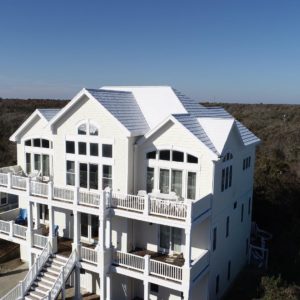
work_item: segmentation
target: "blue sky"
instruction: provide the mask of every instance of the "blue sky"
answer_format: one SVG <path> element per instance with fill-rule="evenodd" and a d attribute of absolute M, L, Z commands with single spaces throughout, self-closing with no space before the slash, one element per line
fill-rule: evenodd
<path fill-rule="evenodd" d="M 49 1 L 31 0 L 1 0 L 0 7 L 0 97 L 38 98 L 70 98 L 83 87 L 99 87 L 105 85 L 171 85 L 197 100 L 239 102 L 300 103 L 300 1 L 254 0 L 232 0 L 181 1 L 173 0 L 155 1 L 97 1 L 53 0 Z"/>

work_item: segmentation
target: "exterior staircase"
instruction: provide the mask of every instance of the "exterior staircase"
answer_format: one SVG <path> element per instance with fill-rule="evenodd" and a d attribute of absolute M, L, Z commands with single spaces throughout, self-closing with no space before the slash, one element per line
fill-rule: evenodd
<path fill-rule="evenodd" d="M 59 277 L 60 273 L 67 262 L 68 258 L 61 256 L 55 255 L 51 255 L 42 269 L 39 273 L 36 279 L 31 286 L 30 289 L 25 297 L 25 300 L 38 300 L 42 299 L 47 298 L 52 288 Z"/>

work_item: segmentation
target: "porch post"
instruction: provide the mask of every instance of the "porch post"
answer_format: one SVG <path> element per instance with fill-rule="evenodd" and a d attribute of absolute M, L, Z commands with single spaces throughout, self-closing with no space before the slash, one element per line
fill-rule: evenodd
<path fill-rule="evenodd" d="M 56 253 L 57 251 L 57 236 L 55 236 L 54 228 L 55 224 L 54 217 L 54 210 L 51 204 L 48 206 L 49 210 L 49 237 L 52 248 L 53 253 Z"/>
<path fill-rule="evenodd" d="M 79 299 L 78 300 L 82 299 L 81 293 L 80 290 L 80 270 L 79 266 L 76 265 L 75 268 L 75 299 Z"/>
<path fill-rule="evenodd" d="M 111 220 L 112 219 L 108 218 L 106 220 L 106 230 L 107 236 L 106 234 L 107 239 L 106 240 L 106 248 L 109 249 L 111 248 Z"/>
<path fill-rule="evenodd" d="M 80 218 L 81 216 L 79 212 L 77 211 L 73 211 L 74 231 L 73 248 L 77 250 L 79 258 L 80 258 L 81 254 L 80 249 Z"/>
<path fill-rule="evenodd" d="M 108 274 L 106 276 L 106 300 L 111 300 L 111 276 L 112 275 Z"/>
<path fill-rule="evenodd" d="M 36 209 L 35 215 L 36 213 L 35 222 L 35 228 L 36 230 L 40 228 L 40 205 L 39 203 L 35 203 L 35 209 L 36 207 L 35 211 Z"/>
<path fill-rule="evenodd" d="M 33 203 L 29 201 L 28 204 L 27 222 L 27 231 L 26 235 L 28 247 L 29 259 L 29 264 L 30 268 L 33 262 L 32 259 L 31 249 L 33 244 L 33 222 L 32 209 L 32 205 Z"/>
<path fill-rule="evenodd" d="M 144 300 L 149 300 L 149 284 L 148 280 L 144 280 Z"/>
<path fill-rule="evenodd" d="M 191 258 L 191 228 L 190 226 L 186 228 L 185 229 L 185 254 L 184 252 L 185 266 L 186 268 L 190 268 Z"/>

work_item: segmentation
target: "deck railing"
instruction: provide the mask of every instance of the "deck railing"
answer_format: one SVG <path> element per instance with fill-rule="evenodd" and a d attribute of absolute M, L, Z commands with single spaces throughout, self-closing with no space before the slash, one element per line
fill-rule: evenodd
<path fill-rule="evenodd" d="M 144 197 L 133 195 L 124 194 L 112 192 L 111 206 L 117 208 L 122 208 L 128 210 L 143 212 L 145 206 L 145 202 Z"/>
<path fill-rule="evenodd" d="M 69 202 L 73 202 L 74 198 L 74 190 L 72 189 L 61 187 L 54 186 L 53 191 L 53 198 L 57 200 L 67 201 Z"/>
<path fill-rule="evenodd" d="M 6 173 L 0 173 L 0 185 L 2 185 L 7 186 L 8 184 L 8 174 Z"/>
<path fill-rule="evenodd" d="M 92 263 L 97 264 L 98 260 L 97 250 L 82 246 L 81 247 L 80 249 L 81 253 L 81 258 L 84 262 L 85 261 Z"/>
<path fill-rule="evenodd" d="M 11 223 L 7 221 L 0 220 L 0 232 L 9 234 L 11 229 L 10 226 L 11 228 Z"/>
<path fill-rule="evenodd" d="M 48 195 L 48 185 L 49 184 L 36 181 L 30 181 L 31 188 L 30 186 L 31 194 L 33 195 L 45 197 L 49 196 Z"/>
<path fill-rule="evenodd" d="M 33 246 L 39 248 L 44 248 L 48 241 L 48 238 L 49 237 L 38 234 L 34 234 L 33 237 Z"/>
<path fill-rule="evenodd" d="M 162 262 L 156 260 L 150 259 L 150 269 L 149 267 L 150 274 L 165 278 L 166 279 L 168 279 L 178 281 L 182 281 L 182 267 L 177 266 Z"/>
<path fill-rule="evenodd" d="M 100 192 L 98 193 L 92 192 L 80 191 L 79 194 L 79 203 L 81 204 L 95 206 L 99 206 L 101 199 L 100 201 L 101 195 L 100 197 Z"/>
<path fill-rule="evenodd" d="M 182 201 L 179 202 L 175 201 L 167 200 L 163 200 L 150 197 L 150 214 L 176 218 L 181 219 L 186 219 L 187 215 L 187 204 L 186 204 Z"/>
<path fill-rule="evenodd" d="M 27 227 L 25 226 L 20 225 L 16 224 L 13 224 L 13 236 L 20 237 L 18 238 L 26 239 L 26 237 Z M 44 244 L 43 248 L 45 246 Z"/>
<path fill-rule="evenodd" d="M 26 181 L 26 177 L 22 176 L 12 175 L 12 187 L 15 188 L 19 189 L 26 190 L 27 186 Z"/>
<path fill-rule="evenodd" d="M 113 257 L 113 263 L 117 265 L 123 266 L 128 268 L 140 271 L 143 271 L 145 267 L 145 262 L 144 257 L 143 257 L 129 253 L 119 251 L 115 251 Z"/>

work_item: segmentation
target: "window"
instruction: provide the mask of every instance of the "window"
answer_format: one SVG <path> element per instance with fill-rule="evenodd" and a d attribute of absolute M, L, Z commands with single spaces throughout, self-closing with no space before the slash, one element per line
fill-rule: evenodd
<path fill-rule="evenodd" d="M 78 144 L 79 154 L 82 155 L 86 155 L 86 143 L 82 142 L 79 142 Z"/>
<path fill-rule="evenodd" d="M 29 174 L 31 173 L 31 155 L 30 153 L 26 153 L 26 173 Z"/>
<path fill-rule="evenodd" d="M 154 293 L 158 293 L 159 291 L 159 286 L 156 284 L 150 283 L 150 291 Z"/>
<path fill-rule="evenodd" d="M 237 207 L 237 201 L 235 201 L 234 204 L 234 209 L 238 208 Z"/>
<path fill-rule="evenodd" d="M 102 147 L 102 157 L 105 157 L 112 158 L 112 145 L 107 144 L 103 144 Z"/>
<path fill-rule="evenodd" d="M 183 162 L 184 160 L 184 153 L 182 152 L 177 151 L 173 151 L 172 154 L 172 160 L 178 162 Z"/>
<path fill-rule="evenodd" d="M 248 214 L 250 217 L 251 209 L 251 198 L 249 198 L 248 201 Z"/>
<path fill-rule="evenodd" d="M 49 155 L 44 155 L 43 153 L 42 158 L 42 175 L 45 176 L 50 176 L 50 170 L 49 159 Z"/>
<path fill-rule="evenodd" d="M 87 133 L 87 125 L 85 124 L 81 124 L 78 128 L 78 134 L 81 135 L 86 135 Z"/>
<path fill-rule="evenodd" d="M 232 165 L 231 165 L 222 169 L 222 175 L 221 186 L 221 190 L 222 192 L 232 186 Z"/>
<path fill-rule="evenodd" d="M 160 248 L 164 251 L 169 252 L 170 250 L 179 253 L 181 252 L 181 230 L 180 228 L 170 227 L 168 226 L 160 225 Z"/>
<path fill-rule="evenodd" d="M 91 229 L 92 239 L 97 239 L 98 241 L 99 235 L 99 216 L 93 215 L 91 215 Z"/>
<path fill-rule="evenodd" d="M 67 161 L 66 164 L 66 184 L 69 185 L 75 186 L 75 162 L 73 161 Z"/>
<path fill-rule="evenodd" d="M 227 272 L 227 280 L 230 280 L 231 274 L 231 262 L 229 259 L 228 263 Z"/>
<path fill-rule="evenodd" d="M 30 139 L 28 140 L 25 141 L 25 146 L 31 146 L 31 140 Z"/>
<path fill-rule="evenodd" d="M 103 165 L 103 169 L 102 182 L 102 189 L 106 189 L 104 188 L 108 187 L 112 188 L 112 166 L 108 165 Z"/>
<path fill-rule="evenodd" d="M 160 169 L 160 177 L 159 188 L 162 194 L 163 193 L 169 194 L 169 170 L 164 169 Z"/>
<path fill-rule="evenodd" d="M 0 192 L 0 206 L 3 206 L 8 204 L 8 197 L 7 193 Z"/>
<path fill-rule="evenodd" d="M 219 292 L 219 275 L 217 275 L 216 278 L 216 290 L 215 291 L 217 295 Z"/>
<path fill-rule="evenodd" d="M 49 140 L 43 139 L 42 140 L 42 147 L 45 148 L 49 148 L 50 146 Z"/>
<path fill-rule="evenodd" d="M 151 193 L 154 187 L 154 168 L 147 167 L 147 184 L 146 189 L 147 193 Z"/>
<path fill-rule="evenodd" d="M 98 165 L 94 164 L 90 164 L 89 167 L 89 188 L 92 189 L 98 189 Z"/>
<path fill-rule="evenodd" d="M 90 143 L 90 155 L 93 156 L 98 156 L 98 151 L 99 153 L 98 148 L 98 144 L 96 143 Z"/>
<path fill-rule="evenodd" d="M 88 215 L 84 213 L 81 213 L 81 236 L 88 238 Z"/>
<path fill-rule="evenodd" d="M 146 158 L 149 159 L 155 159 L 156 157 L 156 151 L 150 151 L 152 152 L 148 152 L 146 155 Z"/>
<path fill-rule="evenodd" d="M 93 136 L 98 136 L 98 128 L 92 124 L 90 124 L 89 129 L 89 134 Z"/>
<path fill-rule="evenodd" d="M 213 251 L 217 250 L 216 249 L 217 241 L 217 228 L 216 226 L 213 230 Z"/>
<path fill-rule="evenodd" d="M 251 164 L 251 156 L 248 157 L 244 159 L 243 160 L 243 170 L 245 170 L 249 168 L 250 168 Z"/>
<path fill-rule="evenodd" d="M 187 198 L 190 199 L 195 200 L 196 196 L 196 173 L 192 172 L 188 172 L 188 176 L 187 191 Z"/>
<path fill-rule="evenodd" d="M 226 221 L 226 239 L 229 235 L 229 230 L 230 218 L 231 217 L 227 216 Z"/>
<path fill-rule="evenodd" d="M 244 204 L 242 204 L 241 209 L 241 222 L 243 222 L 244 212 Z"/>
<path fill-rule="evenodd" d="M 75 154 L 75 142 L 73 141 L 66 141 L 66 153 Z"/>
<path fill-rule="evenodd" d="M 198 162 L 198 158 L 189 154 L 187 156 L 187 162 L 189 163 L 193 163 L 197 164 Z"/>
<path fill-rule="evenodd" d="M 37 170 L 41 170 L 41 155 L 39 154 L 34 154 L 34 169 Z"/>
<path fill-rule="evenodd" d="M 171 191 L 176 193 L 177 196 L 182 196 L 182 171 L 174 170 L 172 170 L 171 183 Z"/>
<path fill-rule="evenodd" d="M 88 175 L 87 164 L 85 163 L 81 163 L 79 164 L 80 176 L 80 187 L 85 188 L 87 188 Z"/>
<path fill-rule="evenodd" d="M 41 145 L 41 140 L 39 139 L 34 139 L 33 142 L 33 146 L 36 147 L 40 147 Z"/>
<path fill-rule="evenodd" d="M 161 160 L 165 160 L 169 161 L 170 159 L 170 150 L 163 150 L 159 152 L 159 159 Z"/>

